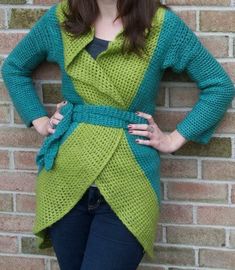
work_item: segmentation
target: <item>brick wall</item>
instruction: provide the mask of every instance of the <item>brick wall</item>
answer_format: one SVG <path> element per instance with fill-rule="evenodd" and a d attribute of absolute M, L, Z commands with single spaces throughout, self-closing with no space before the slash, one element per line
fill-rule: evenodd
<path fill-rule="evenodd" d="M 190 270 L 235 269 L 235 99 L 209 144 L 202 145 L 191 142 L 186 144 L 173 155 L 169 154 L 161 154 L 161 161 L 162 186 L 164 198 L 156 243 L 157 261 L 150 261 L 144 258 L 138 270 Z M 14 108 L 0 77 L 0 269 L 21 269 L 52 270 L 59 269 L 53 249 L 41 250 L 36 249 L 35 239 L 31 232 L 34 219 L 35 195 L 34 190 L 35 186 L 36 168 L 34 161 L 35 155 L 43 139 L 34 129 L 25 127 Z M 180 15 L 228 72 L 235 83 L 235 0 L 164 0 L 168 5 Z M 193 82 L 184 73 L 176 75 L 167 70 L 163 79 L 156 105 L 156 121 L 161 129 L 166 132 L 170 132 L 174 130 L 177 123 L 184 118 L 186 112 L 190 110 L 197 99 L 199 90 Z M 41 0 L 0 0 L 0 65 L 11 50 L 50 5 L 59 1 Z M 35 87 L 50 115 L 54 112 L 56 103 L 62 100 L 60 93 L 60 71 L 57 65 L 50 63 L 42 63 L 33 73 Z"/>

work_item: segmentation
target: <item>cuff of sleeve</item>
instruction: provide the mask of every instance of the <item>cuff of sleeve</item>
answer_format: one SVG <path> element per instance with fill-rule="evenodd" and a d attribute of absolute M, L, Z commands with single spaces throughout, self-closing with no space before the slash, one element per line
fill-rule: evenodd
<path fill-rule="evenodd" d="M 31 114 L 30 113 L 31 117 L 26 117 L 28 118 L 22 117 L 21 117 L 26 126 L 27 127 L 29 128 L 33 126 L 32 122 L 36 119 L 44 116 L 48 116 L 49 117 L 47 112 L 44 110 L 40 111 L 36 112 L 38 113 Z"/>
<path fill-rule="evenodd" d="M 191 141 L 202 144 L 207 144 L 211 141 L 210 140 L 212 137 L 217 125 L 212 127 L 208 129 L 204 132 L 198 135 L 191 133 L 193 132 L 189 129 L 191 128 L 186 127 L 183 122 L 181 122 L 176 125 L 176 130 L 184 137 L 189 141 Z"/>

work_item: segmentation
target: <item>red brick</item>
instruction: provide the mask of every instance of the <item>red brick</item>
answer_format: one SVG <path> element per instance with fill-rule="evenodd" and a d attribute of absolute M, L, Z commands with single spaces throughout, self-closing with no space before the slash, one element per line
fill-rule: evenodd
<path fill-rule="evenodd" d="M 198 224 L 217 225 L 231 226 L 235 226 L 235 207 L 231 207 L 207 206 L 198 206 L 197 211 L 197 220 Z"/>
<path fill-rule="evenodd" d="M 232 185 L 231 196 L 231 200 L 234 205 L 235 203 L 235 185 Z"/>
<path fill-rule="evenodd" d="M 220 250 L 216 250 L 203 249 L 199 250 L 199 265 L 203 267 L 210 267 L 214 269 L 222 268 L 231 270 L 234 269 L 235 261 L 235 251 L 231 251 L 227 250 L 226 251 Z"/>
<path fill-rule="evenodd" d="M 35 196 L 33 195 L 17 194 L 16 197 L 16 211 L 21 212 L 29 212 L 34 213 L 35 211 Z"/>
<path fill-rule="evenodd" d="M 182 121 L 186 114 L 186 112 L 174 111 L 161 111 L 156 110 L 156 112 L 154 116 L 154 119 L 156 123 L 162 131 L 170 131 L 170 132 L 174 130 L 178 122 Z"/>
<path fill-rule="evenodd" d="M 227 137 L 217 137 L 213 136 L 210 140 L 208 144 L 201 144 L 191 141 L 188 142 L 172 154 L 175 156 L 188 156 L 207 157 L 216 157 L 231 158 L 232 154 L 232 143 L 231 138 Z"/>
<path fill-rule="evenodd" d="M 162 177 L 168 177 L 187 178 L 196 178 L 197 176 L 197 161 L 193 159 L 165 159 L 165 158 L 161 160 L 161 173 Z"/>
<path fill-rule="evenodd" d="M 5 11 L 2 9 L 0 9 L 0 29 L 4 29 L 5 27 Z"/>
<path fill-rule="evenodd" d="M 7 253 L 17 253 L 18 249 L 18 245 L 17 238 L 18 237 L 14 236 L 0 235 L 0 252 Z"/>
<path fill-rule="evenodd" d="M 38 5 L 42 5 L 40 4 L 45 5 L 51 5 L 55 3 L 58 3 L 60 1 L 58 0 L 34 0 L 34 4 Z"/>
<path fill-rule="evenodd" d="M 188 183 L 182 182 L 183 183 L 173 182 L 167 182 L 168 199 L 175 200 L 184 200 L 193 201 L 208 202 L 223 203 L 227 203 L 228 199 L 227 197 L 228 187 L 226 184 L 214 184 L 196 183 L 186 182 Z"/>
<path fill-rule="evenodd" d="M 10 98 L 7 90 L 5 86 L 4 82 L 0 82 L 0 100 L 4 102 L 5 101 L 10 101 Z"/>
<path fill-rule="evenodd" d="M 13 211 L 13 198 L 12 194 L 8 194 L 0 193 L 0 211 L 6 211 L 8 212 Z"/>
<path fill-rule="evenodd" d="M 229 6 L 230 4 L 230 0 L 197 0 L 166 0 L 166 4 L 169 5 L 192 5 L 203 6 L 203 5 L 210 6 L 214 6 L 212 5 L 219 6 Z"/>
<path fill-rule="evenodd" d="M 35 187 L 36 171 L 35 173 L 29 172 L 28 173 L 24 172 L 1 172 L 0 175 L 0 190 L 13 191 L 31 192 L 35 192 Z"/>
<path fill-rule="evenodd" d="M 163 87 L 160 86 L 158 90 L 158 94 L 156 95 L 155 104 L 158 106 L 165 106 L 165 99 L 166 89 L 167 88 Z"/>
<path fill-rule="evenodd" d="M 190 248 L 173 247 L 163 246 L 157 246 L 156 248 L 155 246 L 156 254 L 156 259 L 152 261 L 158 264 L 165 264 L 179 265 L 179 264 L 183 266 L 193 266 L 194 264 L 194 250 Z"/>
<path fill-rule="evenodd" d="M 163 232 L 162 234 L 163 229 L 161 224 L 157 224 L 157 232 L 155 240 L 155 242 L 162 242 L 163 240 Z"/>
<path fill-rule="evenodd" d="M 229 241 L 230 244 L 229 247 L 234 248 L 235 248 L 235 230 L 230 230 Z"/>
<path fill-rule="evenodd" d="M 4 150 L 0 150 L 0 167 L 1 169 L 5 169 L 9 168 L 9 152 Z"/>
<path fill-rule="evenodd" d="M 5 127 L 1 127 L 0 132 L 0 146 L 22 147 L 38 147 L 42 144 L 43 138 L 43 136 L 38 133 L 34 128 L 21 128 Z"/>
<path fill-rule="evenodd" d="M 230 180 L 234 181 L 235 179 L 235 162 L 231 161 L 224 161 L 218 160 L 220 161 L 212 160 L 203 160 L 202 163 L 202 177 L 203 179 L 216 180 Z"/>
<path fill-rule="evenodd" d="M 27 232 L 31 233 L 34 221 L 34 216 L 13 215 L 4 214 L 0 214 L 0 229 L 1 231 L 12 232 Z"/>
<path fill-rule="evenodd" d="M 169 95 L 170 101 L 169 99 L 170 107 L 190 107 L 190 108 L 194 105 L 198 98 L 199 90 L 198 88 L 194 87 L 169 87 Z"/>
<path fill-rule="evenodd" d="M 59 265 L 57 260 L 52 259 L 50 260 L 51 264 L 51 270 L 60 270 Z M 136 269 L 139 270 L 145 270 L 143 269 L 139 268 L 141 269 Z M 151 268 L 149 269 L 145 269 L 148 270 L 153 270 Z"/>
<path fill-rule="evenodd" d="M 201 31 L 212 32 L 235 32 L 235 12 L 233 11 L 201 11 L 200 14 L 200 23 Z"/>
<path fill-rule="evenodd" d="M 10 105 L 8 105 L 2 104 L 4 105 L 0 105 L 0 123 L 10 123 Z"/>
<path fill-rule="evenodd" d="M 29 258 L 17 256 L 0 256 L 0 269 L 9 270 L 17 269 L 30 270 L 44 270 L 45 268 L 44 258 Z"/>
<path fill-rule="evenodd" d="M 196 227 L 178 226 L 168 226 L 166 229 L 166 235 L 167 241 L 168 243 L 179 244 L 191 245 L 204 246 L 213 246 L 217 247 L 221 246 L 225 246 L 225 229 L 205 228 Z"/>
<path fill-rule="evenodd" d="M 153 266 L 149 265 L 151 266 L 143 265 L 140 264 L 136 270 L 166 270 L 164 269 L 166 268 Z M 59 270 L 59 268 L 54 268 L 51 270 Z"/>
<path fill-rule="evenodd" d="M 28 151 L 14 151 L 14 160 L 15 168 L 18 169 L 29 169 L 29 170 L 33 169 L 37 169 L 35 158 L 36 156 L 36 152 Z"/>
<path fill-rule="evenodd" d="M 160 216 L 160 222 L 163 223 L 168 223 L 187 224 L 191 224 L 193 221 L 192 206 L 188 205 L 177 205 L 169 204 L 163 203 L 165 204 L 162 204 Z"/>

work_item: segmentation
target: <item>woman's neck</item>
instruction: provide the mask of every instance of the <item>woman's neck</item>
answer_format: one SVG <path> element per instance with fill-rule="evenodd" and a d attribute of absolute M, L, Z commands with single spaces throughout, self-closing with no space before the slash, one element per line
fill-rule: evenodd
<path fill-rule="evenodd" d="M 112 21 L 116 18 L 117 14 L 117 9 L 116 4 L 117 6 L 117 0 L 96 0 L 100 11 L 100 16 L 101 20 L 106 21 Z"/>

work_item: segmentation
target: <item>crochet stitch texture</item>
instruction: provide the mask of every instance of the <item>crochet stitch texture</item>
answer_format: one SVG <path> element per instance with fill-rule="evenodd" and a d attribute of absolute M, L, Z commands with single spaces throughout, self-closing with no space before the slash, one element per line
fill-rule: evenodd
<path fill-rule="evenodd" d="M 123 31 L 119 32 L 114 41 L 110 42 L 107 49 L 94 60 L 84 47 L 94 38 L 94 27 L 88 33 L 75 38 L 61 28 L 59 24 L 64 18 L 61 8 L 68 8 L 66 0 L 51 6 L 6 58 L 2 67 L 2 76 L 17 112 L 27 127 L 31 127 L 33 120 L 48 114 L 36 92 L 31 76 L 32 71 L 45 60 L 59 64 L 62 82 L 61 92 L 64 99 L 69 102 L 59 111 L 65 116 L 56 128 L 56 132 L 45 137 L 36 158 L 38 169 L 36 184 L 36 213 L 33 232 L 37 237 L 38 248 L 52 247 L 47 232 L 48 227 L 68 213 L 83 195 L 87 188 L 94 182 L 117 215 L 136 237 L 150 257 L 154 257 L 154 242 L 156 238 L 157 224 L 161 207 L 160 162 L 159 151 L 149 146 L 137 144 L 134 139 L 147 137 L 128 134 L 127 125 L 131 123 L 148 123 L 145 119 L 134 114 L 138 110 L 153 115 L 156 109 L 155 101 L 158 94 L 159 84 L 166 68 L 172 68 L 177 74 L 185 70 L 201 91 L 197 102 L 182 121 L 177 124 L 176 128 L 186 139 L 203 144 L 207 144 L 221 121 L 235 94 L 233 83 L 223 68 L 203 45 L 184 21 L 171 10 L 160 7 L 154 15 L 151 28 L 146 39 L 146 48 L 147 54 L 142 58 L 133 53 L 124 57 L 121 53 L 121 46 L 124 39 Z"/>

